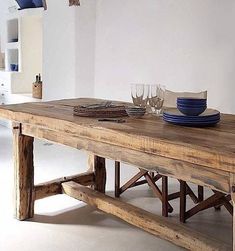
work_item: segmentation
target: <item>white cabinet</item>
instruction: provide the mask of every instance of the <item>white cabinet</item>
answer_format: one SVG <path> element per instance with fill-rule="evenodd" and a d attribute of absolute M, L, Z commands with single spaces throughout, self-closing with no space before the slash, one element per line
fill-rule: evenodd
<path fill-rule="evenodd" d="M 8 91 L 4 90 L 0 90 L 0 104 L 3 105 L 9 103 L 10 99 L 10 95 Z"/>
<path fill-rule="evenodd" d="M 11 74 L 3 71 L 0 71 L 0 90 L 9 90 L 10 92 L 11 88 Z"/>

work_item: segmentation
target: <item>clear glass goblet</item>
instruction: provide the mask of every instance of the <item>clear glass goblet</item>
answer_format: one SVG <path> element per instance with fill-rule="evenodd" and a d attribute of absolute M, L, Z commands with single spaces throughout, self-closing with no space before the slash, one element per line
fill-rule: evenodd
<path fill-rule="evenodd" d="M 157 97 L 155 107 L 156 111 L 156 115 L 159 116 L 161 115 L 162 108 L 164 103 L 165 93 L 165 86 L 161 85 L 158 85 Z"/>
<path fill-rule="evenodd" d="M 149 104 L 151 107 L 152 113 L 158 115 L 156 116 L 160 116 L 162 107 L 163 107 L 165 92 L 165 86 L 161 85 L 151 85 L 150 88 Z"/>
<path fill-rule="evenodd" d="M 143 98 L 144 92 L 144 84 L 131 84 L 131 93 L 133 104 L 136 106 L 141 106 Z"/>
<path fill-rule="evenodd" d="M 144 86 L 143 100 L 142 98 L 141 108 L 142 107 L 146 108 L 149 100 L 149 92 L 150 86 L 146 84 Z"/>

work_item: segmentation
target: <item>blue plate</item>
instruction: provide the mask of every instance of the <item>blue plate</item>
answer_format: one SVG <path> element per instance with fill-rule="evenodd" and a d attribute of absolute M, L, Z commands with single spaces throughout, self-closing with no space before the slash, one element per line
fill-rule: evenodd
<path fill-rule="evenodd" d="M 216 116 L 220 116 L 220 112 L 216 110 L 212 109 L 208 109 L 198 116 L 187 116 L 183 114 L 176 108 L 165 108 L 163 114 L 169 116 L 176 118 L 193 118 L 193 119 L 197 118 L 201 117 L 199 118 L 204 118 Z"/>
<path fill-rule="evenodd" d="M 190 119 L 174 118 L 166 116 L 163 116 L 164 119 L 169 120 L 175 121 L 178 122 L 176 121 L 183 122 L 193 122 L 191 123 L 196 122 L 209 122 L 213 121 L 220 120 L 220 117 L 216 117 L 204 119 L 197 119 L 199 120 Z"/>
<path fill-rule="evenodd" d="M 163 117 L 164 121 L 175 124 L 187 126 L 194 126 L 196 127 L 209 126 L 217 124 L 220 120 L 220 112 L 216 110 L 210 109 L 208 109 L 204 112 L 198 116 L 187 116 L 181 113 L 178 109 L 174 108 L 167 108 L 169 109 L 165 109 L 163 113 Z"/>
<path fill-rule="evenodd" d="M 206 122 L 188 122 L 178 121 L 174 121 L 163 118 L 164 120 L 165 121 L 172 124 L 177 125 L 185 126 L 198 127 L 204 127 L 213 126 L 217 124 L 220 120 L 211 121 L 209 122 L 210 121 Z"/>

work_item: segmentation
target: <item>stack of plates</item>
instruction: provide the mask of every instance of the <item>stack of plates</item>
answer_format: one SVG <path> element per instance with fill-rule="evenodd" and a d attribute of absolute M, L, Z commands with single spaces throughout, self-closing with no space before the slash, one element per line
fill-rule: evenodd
<path fill-rule="evenodd" d="M 167 108 L 169 109 L 165 109 L 163 113 L 163 117 L 164 121 L 174 124 L 178 125 L 189 126 L 202 127 L 207 126 L 211 126 L 217 124 L 220 120 L 220 112 L 216 110 L 210 109 L 208 109 L 204 112 L 198 116 L 187 116 L 181 113 L 178 109 L 174 108 Z"/>
<path fill-rule="evenodd" d="M 136 118 L 140 118 L 140 117 L 144 116 L 145 112 L 146 112 L 146 108 L 135 106 L 131 107 L 126 108 L 126 112 L 128 115 L 128 116 Z"/>

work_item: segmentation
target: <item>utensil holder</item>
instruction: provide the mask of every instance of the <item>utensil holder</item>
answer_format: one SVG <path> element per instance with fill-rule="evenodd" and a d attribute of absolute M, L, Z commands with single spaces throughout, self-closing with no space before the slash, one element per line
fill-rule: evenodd
<path fill-rule="evenodd" d="M 33 83 L 32 86 L 32 94 L 33 98 L 42 99 L 42 83 Z"/>

